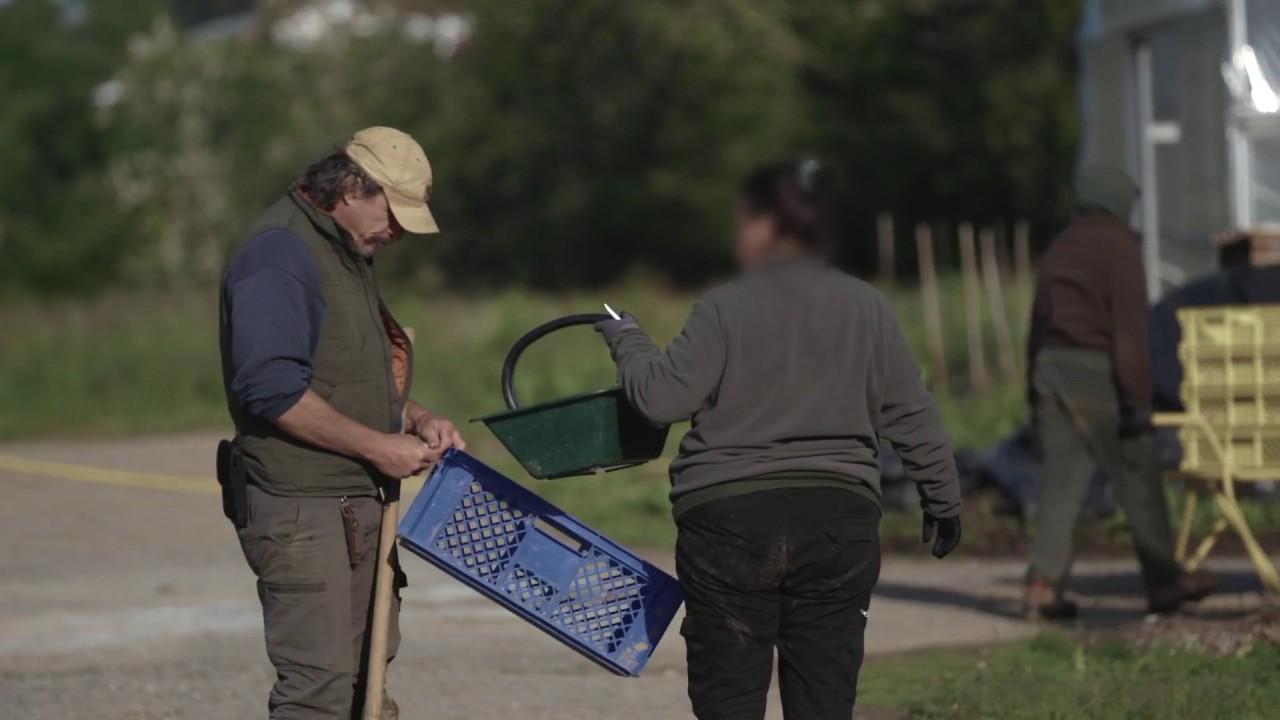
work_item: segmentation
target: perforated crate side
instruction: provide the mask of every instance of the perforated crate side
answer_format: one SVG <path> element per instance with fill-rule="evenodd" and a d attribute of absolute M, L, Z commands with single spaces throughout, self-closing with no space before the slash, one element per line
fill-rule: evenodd
<path fill-rule="evenodd" d="M 1182 332 L 1179 354 L 1183 367 L 1183 380 L 1180 396 L 1188 413 L 1201 416 L 1216 427 L 1264 427 L 1280 421 L 1280 306 L 1276 305 L 1188 308 L 1178 311 Z"/>
<path fill-rule="evenodd" d="M 1251 426 L 1280 425 L 1280 384 L 1274 385 L 1247 385 L 1231 387 L 1208 387 L 1194 388 L 1184 387 L 1183 402 L 1187 412 L 1202 417 L 1214 426 Z"/>
<path fill-rule="evenodd" d="M 1280 428 L 1234 428 L 1226 431 L 1223 436 L 1228 455 L 1236 468 L 1255 474 L 1273 472 L 1276 478 L 1280 480 Z M 1221 471 L 1221 462 L 1214 452 L 1210 441 L 1198 429 L 1184 428 L 1179 434 L 1183 448 L 1182 471 L 1215 474 Z"/>
<path fill-rule="evenodd" d="M 1267 345 L 1280 343 L 1280 305 L 1251 305 L 1247 306 L 1226 306 L 1185 308 L 1178 311 L 1178 317 L 1182 332 L 1183 343 L 1190 349 Z"/>
<path fill-rule="evenodd" d="M 1280 385 L 1280 345 L 1274 348 L 1257 346 L 1240 348 L 1218 348 L 1211 352 L 1204 348 L 1194 351 L 1185 348 L 1179 352 L 1184 369 L 1183 384 L 1183 394 L 1194 393 L 1203 388 L 1245 387 L 1265 384 Z"/>
<path fill-rule="evenodd" d="M 607 669 L 622 675 L 636 675 L 641 671 L 681 603 L 678 581 L 562 512 L 546 501 L 462 452 L 449 452 L 402 520 L 398 533 L 405 547 Z"/>

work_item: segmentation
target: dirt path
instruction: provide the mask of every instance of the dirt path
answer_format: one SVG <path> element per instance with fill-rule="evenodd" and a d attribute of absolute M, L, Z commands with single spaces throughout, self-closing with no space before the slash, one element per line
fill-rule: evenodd
<path fill-rule="evenodd" d="M 261 717 L 273 674 L 265 656 L 253 581 L 213 492 L 211 434 L 98 442 L 48 442 L 0 446 L 0 485 L 6 491 L 0 514 L 0 666 L 0 705 L 8 716 L 27 719 L 208 719 Z M 683 641 L 670 631 L 641 679 L 623 680 L 611 676 L 419 561 L 405 561 L 412 582 L 405 595 L 403 651 L 390 672 L 390 688 L 408 718 L 543 719 L 608 717 L 620 720 L 689 717 L 683 689 Z M 1018 561 L 951 560 L 887 557 L 872 614 L 867 646 L 872 655 L 941 645 L 987 643 L 1025 636 L 1035 629 L 1013 618 L 1022 569 Z M 1135 570 L 1124 562 L 1082 563 L 1077 587 L 1085 593 L 1090 624 L 1127 623 L 1140 618 Z M 1257 604 L 1256 584 L 1237 562 L 1214 565 L 1226 571 L 1227 591 L 1203 611 L 1231 612 Z M 874 656 L 863 672 L 875 673 Z"/>

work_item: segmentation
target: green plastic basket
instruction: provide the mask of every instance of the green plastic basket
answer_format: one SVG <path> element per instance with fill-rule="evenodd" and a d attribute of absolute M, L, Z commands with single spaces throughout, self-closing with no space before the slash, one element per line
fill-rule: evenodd
<path fill-rule="evenodd" d="M 520 355 L 531 343 L 556 330 L 577 325 L 593 324 L 608 317 L 604 315 L 582 314 L 559 318 L 533 329 L 514 344 L 504 363 L 502 378 L 503 392 L 508 411 L 479 418 L 532 477 L 548 479 L 607 472 L 648 462 L 661 456 L 669 430 L 668 426 L 656 426 L 632 407 L 619 387 L 610 388 L 525 407 L 520 406 L 513 385 L 514 371 Z"/>

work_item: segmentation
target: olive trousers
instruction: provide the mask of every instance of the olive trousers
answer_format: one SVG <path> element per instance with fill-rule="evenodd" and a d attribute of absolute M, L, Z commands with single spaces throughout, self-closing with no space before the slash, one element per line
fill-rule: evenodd
<path fill-rule="evenodd" d="M 1123 433 L 1120 404 L 1107 354 L 1096 351 L 1048 347 L 1037 354 L 1032 375 L 1035 417 L 1043 454 L 1043 481 L 1035 534 L 1030 553 L 1028 574 L 1061 588 L 1069 573 L 1073 558 L 1074 533 L 1095 469 L 1099 467 L 1114 487 L 1116 500 L 1126 517 L 1147 589 L 1175 582 L 1181 570 L 1174 557 L 1172 529 L 1152 432 Z"/>
<path fill-rule="evenodd" d="M 267 651 L 278 677 L 268 699 L 269 717 L 273 720 L 358 719 L 362 710 L 377 549 L 382 510 L 378 497 L 275 497 L 250 484 L 248 488 L 248 523 L 237 532 L 246 560 L 258 579 L 257 588 L 262 607 Z M 405 585 L 404 577 L 396 562 L 396 587 L 387 657 L 394 657 L 399 646 L 399 590 Z"/>

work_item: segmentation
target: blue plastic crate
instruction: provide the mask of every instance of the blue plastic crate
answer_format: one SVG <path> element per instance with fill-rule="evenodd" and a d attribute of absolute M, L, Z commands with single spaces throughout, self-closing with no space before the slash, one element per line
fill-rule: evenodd
<path fill-rule="evenodd" d="M 607 669 L 624 676 L 639 675 L 683 601 L 677 580 L 577 521 L 532 492 L 464 453 L 453 449 L 446 453 L 400 523 L 398 534 L 403 546 Z"/>

